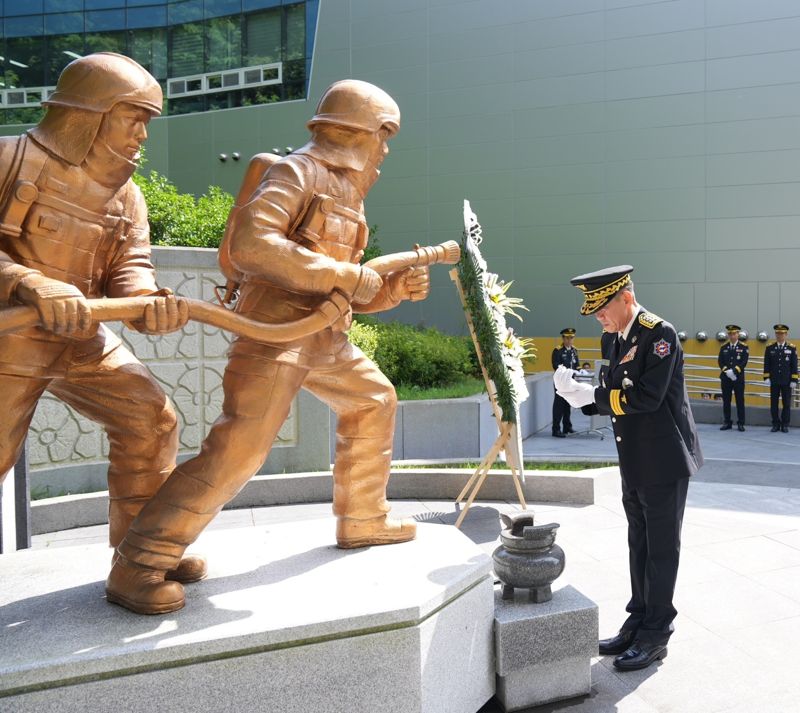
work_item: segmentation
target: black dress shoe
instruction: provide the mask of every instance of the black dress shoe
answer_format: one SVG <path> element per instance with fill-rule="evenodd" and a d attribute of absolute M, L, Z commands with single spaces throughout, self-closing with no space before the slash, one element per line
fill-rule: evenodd
<path fill-rule="evenodd" d="M 745 428 L 743 424 L 737 424 L 737 430 L 740 432 L 744 432 L 745 430 Z"/>
<path fill-rule="evenodd" d="M 722 425 L 719 430 L 724 431 L 733 429 L 732 428 L 732 424 L 730 423 L 726 423 Z"/>
<path fill-rule="evenodd" d="M 777 432 L 781 430 L 781 427 L 778 425 L 773 425 L 771 428 L 771 432 Z"/>
<path fill-rule="evenodd" d="M 627 650 L 635 640 L 635 631 L 629 630 L 621 630 L 613 637 L 599 641 L 599 655 L 616 655 L 621 654 Z"/>
<path fill-rule="evenodd" d="M 636 641 L 623 653 L 614 659 L 613 664 L 616 669 L 624 671 L 640 670 L 648 667 L 656 661 L 667 657 L 667 648 L 666 644 L 652 644 Z"/>
<path fill-rule="evenodd" d="M 569 427 L 567 428 L 565 428 L 563 432 L 565 434 L 574 434 L 575 432 L 575 430 L 573 428 Z"/>
<path fill-rule="evenodd" d="M 560 431 L 553 431 L 551 436 L 558 438 L 566 438 L 565 434 Z"/>
<path fill-rule="evenodd" d="M 781 427 L 781 431 L 784 433 L 788 433 L 789 431 L 789 429 L 787 425 L 782 425 Z"/>

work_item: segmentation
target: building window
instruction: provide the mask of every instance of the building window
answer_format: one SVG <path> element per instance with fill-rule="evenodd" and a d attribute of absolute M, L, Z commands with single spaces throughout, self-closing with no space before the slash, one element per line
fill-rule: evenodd
<path fill-rule="evenodd" d="M 164 114 L 180 114 L 302 98 L 306 96 L 311 47 L 319 0 L 296 2 L 278 0 L 7 0 L 1 2 L 3 34 L 0 43 L 0 122 L 7 124 L 37 122 L 43 112 L 37 101 L 51 93 L 61 71 L 73 59 L 93 52 L 110 51 L 129 55 L 152 73 L 160 82 L 165 93 Z"/>

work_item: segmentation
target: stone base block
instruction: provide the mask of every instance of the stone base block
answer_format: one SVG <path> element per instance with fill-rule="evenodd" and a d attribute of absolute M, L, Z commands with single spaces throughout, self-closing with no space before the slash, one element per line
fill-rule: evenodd
<path fill-rule="evenodd" d="M 209 557 L 210 579 L 186 587 L 187 608 L 169 615 L 144 617 L 106 603 L 103 592 L 111 551 L 99 545 L 18 552 L 0 557 L 0 651 L 0 710 L 6 712 L 114 710 L 130 713 L 215 711 L 304 713 L 363 712 L 475 713 L 494 694 L 492 625 L 494 611 L 490 558 L 454 527 L 422 524 L 416 542 L 342 552 L 334 546 L 331 519 L 292 524 L 207 532 L 192 549 Z"/>
<path fill-rule="evenodd" d="M 552 601 L 539 604 L 531 603 L 518 592 L 514 600 L 503 600 L 499 587 L 495 592 L 495 637 L 497 684 L 496 696 L 508 712 L 590 693 L 591 684 L 591 657 L 597 654 L 598 628 L 598 606 L 570 585 L 562 589 L 554 591 Z"/>
<path fill-rule="evenodd" d="M 532 665 L 504 676 L 497 676 L 497 685 L 496 696 L 506 711 L 514 711 L 568 698 L 588 694 L 591 686 L 591 677 L 590 666 L 583 656 L 550 663 Z"/>

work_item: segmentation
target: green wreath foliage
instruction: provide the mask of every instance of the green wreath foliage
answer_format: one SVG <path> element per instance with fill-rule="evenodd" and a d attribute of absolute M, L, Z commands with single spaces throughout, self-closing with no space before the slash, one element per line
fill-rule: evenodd
<path fill-rule="evenodd" d="M 507 328 L 502 324 L 504 320 L 496 317 L 490 304 L 491 299 L 487 290 L 487 273 L 484 260 L 478 247 L 479 240 L 473 239 L 472 232 L 480 236 L 480 227 L 475 219 L 475 226 L 465 226 L 462 242 L 462 253 L 457 269 L 464 296 L 465 308 L 471 319 L 480 357 L 487 374 L 494 384 L 503 422 L 516 423 L 519 404 L 527 398 L 527 392 L 519 393 L 509 366 L 503 354 L 509 349 L 506 343 L 508 337 Z M 510 283 L 502 284 L 495 275 L 491 273 L 492 284 L 498 286 L 495 298 L 499 310 L 506 316 L 513 316 L 521 320 L 520 316 L 515 310 L 526 309 L 519 298 L 510 298 L 505 294 Z M 521 357 L 533 356 L 535 350 L 531 339 L 519 339 L 519 346 L 522 351 Z"/>

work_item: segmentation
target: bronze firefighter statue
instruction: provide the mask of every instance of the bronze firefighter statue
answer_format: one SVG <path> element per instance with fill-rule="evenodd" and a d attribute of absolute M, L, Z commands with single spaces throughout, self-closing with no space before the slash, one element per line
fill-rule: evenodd
<path fill-rule="evenodd" d="M 0 479 L 16 462 L 39 397 L 47 390 L 106 429 L 110 444 L 108 477 L 110 544 L 116 548 L 136 514 L 173 470 L 177 451 L 176 416 L 169 401 L 147 369 L 107 329 L 93 324 L 87 298 L 166 295 L 149 301 L 145 312 L 129 325 L 140 332 L 162 334 L 181 328 L 188 318 L 187 304 L 156 285 L 150 250 L 147 211 L 141 193 L 131 180 L 150 119 L 161 113 L 162 93 L 157 81 L 132 59 L 112 53 L 98 53 L 73 61 L 63 70 L 40 123 L 21 136 L 0 139 L 0 308 L 26 304 L 35 310 L 40 325 L 0 337 L 0 407 L 5 415 L 0 421 Z M 198 558 L 177 559 L 167 576 L 185 582 L 203 578 L 206 564 Z"/>
<path fill-rule="evenodd" d="M 366 313 L 390 309 L 403 300 L 423 300 L 430 292 L 427 266 L 396 269 L 381 277 L 375 269 L 359 265 L 369 236 L 362 202 L 379 175 L 379 168 L 388 151 L 387 142 L 400 128 L 400 112 L 394 100 L 379 88 L 357 80 L 335 82 L 324 94 L 308 126 L 313 136 L 305 146 L 271 165 L 233 213 L 219 256 L 225 273 L 241 282 L 236 313 L 270 325 L 296 321 L 313 312 L 332 295 L 344 295 L 346 307 L 334 322 L 298 339 L 271 343 L 240 336 L 232 345 L 224 378 L 224 405 L 198 456 L 178 466 L 136 517 L 122 543 L 106 585 L 108 600 L 140 613 L 165 613 L 184 606 L 183 587 L 165 576 L 179 564 L 185 550 L 263 464 L 301 386 L 329 405 L 337 415 L 333 510 L 337 517 L 336 538 L 339 547 L 348 548 L 404 542 L 415 538 L 415 522 L 389 518 L 386 498 L 396 406 L 395 389 L 377 368 L 347 337 L 352 311 Z"/>

